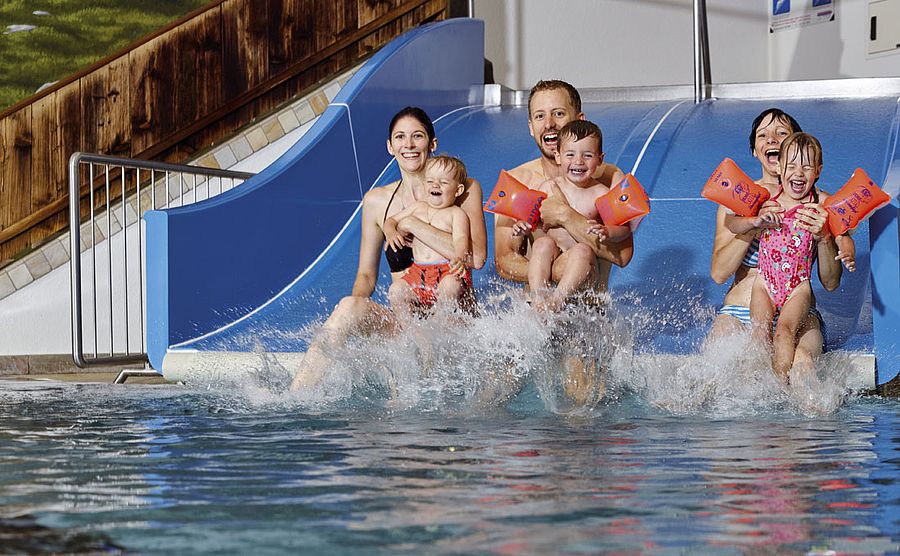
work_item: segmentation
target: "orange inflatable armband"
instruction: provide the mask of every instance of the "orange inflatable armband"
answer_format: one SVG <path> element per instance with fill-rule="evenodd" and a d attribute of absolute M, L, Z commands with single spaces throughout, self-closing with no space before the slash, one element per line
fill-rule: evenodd
<path fill-rule="evenodd" d="M 509 174 L 506 170 L 501 170 L 500 176 L 494 189 L 484 207 L 484 211 L 499 214 L 527 222 L 534 230 L 540 221 L 540 204 L 547 197 L 546 193 L 530 189 Z"/>
<path fill-rule="evenodd" d="M 829 197 L 823 205 L 828 213 L 828 225 L 833 235 L 838 235 L 845 233 L 849 230 L 855 228 L 873 212 L 890 201 L 890 196 L 880 189 L 861 168 L 857 168 L 847 182 L 834 194 Z"/>
<path fill-rule="evenodd" d="M 641 185 L 635 177 L 629 172 L 621 182 L 612 188 L 605 194 L 595 199 L 595 207 L 605 225 L 623 225 L 650 212 L 649 198 Z"/>
<path fill-rule="evenodd" d="M 701 195 L 705 198 L 724 206 L 739 216 L 756 216 L 763 203 L 768 199 L 770 195 L 767 189 L 757 184 L 748 176 L 729 158 L 725 158 L 722 163 L 718 166 L 704 186 Z"/>

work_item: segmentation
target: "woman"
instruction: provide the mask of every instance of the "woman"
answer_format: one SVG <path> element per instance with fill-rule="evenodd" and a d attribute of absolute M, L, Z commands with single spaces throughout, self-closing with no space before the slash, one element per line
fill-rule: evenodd
<path fill-rule="evenodd" d="M 759 229 L 737 235 L 730 232 L 725 225 L 726 209 L 719 205 L 716 222 L 716 231 L 711 263 L 711 276 L 717 284 L 723 284 L 733 275 L 734 279 L 725 296 L 724 302 L 714 321 L 707 340 L 741 332 L 749 325 L 749 306 L 752 287 L 756 274 Z M 780 190 L 778 152 L 782 142 L 792 133 L 802 131 L 795 119 L 779 109 L 770 108 L 758 115 L 752 124 L 749 142 L 752 155 L 760 162 L 762 177 L 755 182 L 766 188 L 772 197 Z M 842 271 L 835 242 L 826 225 L 827 213 L 819 204 L 811 204 L 797 212 L 800 225 L 811 232 L 818 241 L 817 248 L 819 278 L 826 290 L 831 291 L 839 286 Z M 798 332 L 798 342 L 793 364 L 811 365 L 822 352 L 824 343 L 821 317 L 813 307 Z M 784 212 L 777 202 L 767 201 L 760 210 L 761 215 L 769 212 L 779 214 Z M 781 222 L 779 217 L 774 225 Z"/>
<path fill-rule="evenodd" d="M 424 189 L 424 172 L 426 159 L 438 146 L 432 121 L 422 109 L 415 107 L 406 107 L 396 114 L 390 122 L 387 149 L 397 162 L 401 177 L 399 181 L 371 189 L 364 197 L 362 203 L 360 256 L 357 273 L 350 296 L 343 298 L 323 325 L 323 329 L 310 344 L 301 369 L 297 373 L 291 386 L 293 390 L 318 383 L 328 362 L 325 348 L 328 343 L 339 344 L 354 334 L 393 333 L 398 331 L 398 322 L 392 311 L 370 299 L 377 285 L 378 271 L 385 238 L 383 227 L 385 220 L 412 204 Z M 479 182 L 470 178 L 463 193 L 456 202 L 469 216 L 471 244 L 469 265 L 480 270 L 486 259 L 486 230 L 482 207 L 482 192 Z M 399 231 L 422 242 L 451 259 L 454 254 L 452 239 L 449 233 L 438 230 L 422 220 L 411 217 L 398 222 Z M 392 281 L 398 281 L 413 262 L 408 240 L 407 245 L 399 251 L 383 249 L 391 270 Z"/>

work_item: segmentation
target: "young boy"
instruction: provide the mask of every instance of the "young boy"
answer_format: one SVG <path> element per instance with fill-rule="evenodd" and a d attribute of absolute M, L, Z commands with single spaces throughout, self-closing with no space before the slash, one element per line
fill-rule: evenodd
<path fill-rule="evenodd" d="M 454 247 L 454 257 L 449 260 L 414 237 L 412 244 L 414 263 L 403 277 L 391 286 L 390 295 L 392 307 L 396 310 L 406 307 L 410 308 L 429 309 L 439 300 L 455 300 L 463 305 L 468 302 L 472 285 L 471 272 L 466 263 L 470 241 L 469 220 L 465 212 L 455 204 L 456 200 L 464 191 L 467 180 L 466 168 L 459 159 L 445 154 L 431 158 L 425 165 L 424 200 L 419 200 L 384 222 L 384 229 L 387 246 L 396 250 L 404 245 L 404 239 L 397 229 L 398 222 L 407 217 L 415 217 L 440 230 L 451 233 Z"/>
<path fill-rule="evenodd" d="M 514 223 L 513 232 L 516 236 L 532 234 L 533 243 L 528 265 L 528 280 L 535 308 L 557 311 L 571 294 L 585 286 L 594 287 L 599 281 L 599 270 L 596 257 L 590 246 L 578 242 L 564 228 L 552 228 L 543 233 L 539 231 L 533 233 L 527 223 L 521 221 Z M 608 192 L 609 188 L 593 176 L 603 160 L 602 133 L 597 124 L 584 120 L 576 120 L 568 123 L 559 131 L 556 161 L 560 168 L 560 176 L 546 181 L 538 188 L 550 197 L 560 195 L 580 214 L 591 220 L 599 219 L 594 203 L 596 198 Z M 590 225 L 588 232 L 598 236 L 598 241 L 621 242 L 632 232 L 628 226 L 608 226 L 600 223 Z M 554 291 L 548 289 L 554 281 L 557 285 Z"/>

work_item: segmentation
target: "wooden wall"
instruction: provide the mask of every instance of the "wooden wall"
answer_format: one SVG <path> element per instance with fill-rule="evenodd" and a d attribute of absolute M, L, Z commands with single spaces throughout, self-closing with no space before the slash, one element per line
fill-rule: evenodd
<path fill-rule="evenodd" d="M 336 74 L 348 69 L 403 32 L 422 23 L 448 17 L 448 0 L 219 0 L 117 54 L 0 113 L 0 267 L 25 253 L 68 226 L 67 160 L 76 151 L 180 162 L 228 137 L 241 127 L 266 114 Z"/>

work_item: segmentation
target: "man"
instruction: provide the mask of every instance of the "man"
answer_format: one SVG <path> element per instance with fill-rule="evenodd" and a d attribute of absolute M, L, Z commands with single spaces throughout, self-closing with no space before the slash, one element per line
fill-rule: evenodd
<path fill-rule="evenodd" d="M 560 168 L 556 160 L 560 129 L 571 121 L 584 118 L 579 94 L 571 84 L 556 80 L 538 81 L 530 92 L 528 104 L 528 123 L 529 131 L 541 153 L 540 157 L 525 163 L 510 171 L 511 175 L 530 188 L 537 188 L 542 182 L 560 177 Z M 553 184 L 553 195 L 544 200 L 541 206 L 541 219 L 545 228 L 563 228 L 577 241 L 591 247 L 589 264 L 598 266 L 597 280 L 593 285 L 596 291 L 606 291 L 611 264 L 625 267 L 634 255 L 632 234 L 619 243 L 600 242 L 598 236 L 588 233 L 590 221 L 570 206 L 559 188 Z M 599 402 L 605 393 L 605 380 L 599 364 L 600 357 L 597 351 L 597 343 L 588 338 L 579 338 L 588 331 L 580 329 L 564 336 L 563 345 L 554 346 L 559 350 L 565 372 L 563 387 L 565 395 L 578 406 L 592 406 Z M 528 282 L 529 245 L 524 237 L 514 235 L 515 219 L 495 214 L 494 254 L 496 270 L 501 277 L 519 282 Z M 610 163 L 602 163 L 593 176 L 609 188 L 616 184 L 624 177 L 620 169 Z M 557 284 L 563 274 L 554 272 L 552 279 Z"/>
<path fill-rule="evenodd" d="M 578 119 L 584 119 L 580 96 L 574 86 L 562 81 L 551 80 L 538 82 L 531 90 L 528 103 L 529 131 L 541 153 L 540 157 L 519 166 L 508 173 L 530 188 L 536 188 L 545 181 L 559 176 L 559 168 L 555 158 L 558 142 L 558 132 L 568 122 Z M 605 291 L 611 263 L 623 267 L 631 260 L 633 253 L 633 242 L 631 236 L 619 243 L 600 242 L 596 236 L 587 232 L 589 224 L 587 219 L 569 206 L 560 191 L 541 204 L 541 217 L 545 228 L 564 228 L 579 242 L 590 246 L 600 265 L 600 281 L 598 289 Z M 528 252 L 529 245 L 523 238 L 514 236 L 513 229 L 514 219 L 495 214 L 495 266 L 502 277 L 519 282 L 527 282 Z M 602 163 L 594 176 L 608 187 L 612 187 L 625 176 L 614 164 Z"/>

